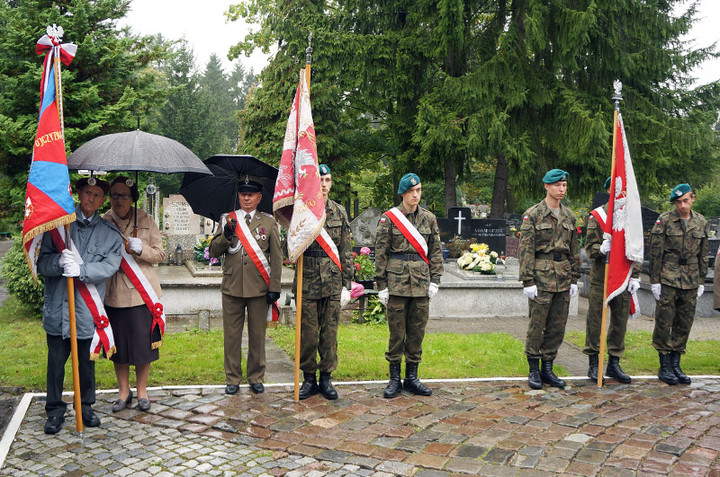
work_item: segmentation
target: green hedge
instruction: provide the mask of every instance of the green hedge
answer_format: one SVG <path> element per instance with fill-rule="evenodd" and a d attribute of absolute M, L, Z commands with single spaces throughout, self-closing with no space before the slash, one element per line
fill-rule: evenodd
<path fill-rule="evenodd" d="M 16 239 L 8 252 L 4 255 L 0 269 L 0 274 L 5 281 L 4 285 L 8 291 L 30 307 L 33 313 L 39 317 L 42 316 L 44 284 L 42 276 L 39 276 L 37 284 L 35 284 L 26 261 L 22 248 L 22 243 L 20 239 Z"/>

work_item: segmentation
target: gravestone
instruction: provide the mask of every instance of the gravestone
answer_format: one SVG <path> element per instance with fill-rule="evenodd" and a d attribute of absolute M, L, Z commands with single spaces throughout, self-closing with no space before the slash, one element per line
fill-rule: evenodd
<path fill-rule="evenodd" d="M 454 234 L 462 237 L 462 226 L 464 222 L 469 221 L 472 217 L 472 213 L 470 207 L 451 207 L 448 211 L 448 215 L 447 219 L 457 224 Z"/>
<path fill-rule="evenodd" d="M 519 245 L 520 241 L 518 237 L 512 236 L 507 236 L 505 246 L 505 257 L 511 257 L 518 258 Z"/>
<path fill-rule="evenodd" d="M 478 243 L 484 243 L 488 245 L 491 251 L 495 251 L 499 254 L 504 254 L 505 250 L 505 245 L 507 222 L 503 219 L 465 219 L 459 220 L 456 214 L 455 219 L 451 218 L 437 218 L 441 241 L 446 243 L 458 236 L 463 239 L 468 239 L 475 238 Z M 458 224 L 460 224 L 460 234 L 457 233 L 458 229 Z"/>
<path fill-rule="evenodd" d="M 193 249 L 199 235 L 204 235 L 200 224 L 205 222 L 205 218 L 193 213 L 192 209 L 183 196 L 178 194 L 172 194 L 168 197 L 163 199 L 163 227 L 162 234 L 166 238 L 165 242 L 167 247 L 166 254 L 169 258 L 171 252 L 174 256 L 178 244 L 180 244 L 185 258 L 191 257 L 193 253 Z"/>
<path fill-rule="evenodd" d="M 350 224 L 351 229 L 356 246 L 362 247 L 363 246 L 374 247 L 376 235 L 377 227 L 380 218 L 382 214 L 381 210 L 370 206 L 354 219 Z"/>

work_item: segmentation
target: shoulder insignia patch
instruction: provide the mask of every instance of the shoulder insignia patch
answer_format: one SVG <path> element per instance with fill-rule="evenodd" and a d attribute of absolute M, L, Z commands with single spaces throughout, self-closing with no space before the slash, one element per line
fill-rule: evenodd
<path fill-rule="evenodd" d="M 523 218 L 523 220 L 529 220 L 529 216 L 527 215 L 526 214 Z"/>
<path fill-rule="evenodd" d="M 661 219 L 659 217 L 656 221 L 656 224 L 660 224 L 661 223 Z"/>

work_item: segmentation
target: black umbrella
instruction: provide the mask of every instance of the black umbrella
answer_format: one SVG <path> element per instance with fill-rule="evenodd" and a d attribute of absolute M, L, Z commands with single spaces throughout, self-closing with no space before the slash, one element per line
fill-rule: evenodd
<path fill-rule="evenodd" d="M 206 160 L 204 164 L 209 168 L 213 175 L 209 176 L 193 173 L 185 173 L 180 192 L 186 199 L 195 213 L 210 218 L 215 221 L 219 221 L 222 214 L 238 209 L 238 196 L 237 189 L 238 181 L 247 176 L 263 185 L 262 194 L 262 199 L 258 207 L 260 211 L 272 214 L 272 201 L 278 169 L 250 155 L 215 155 Z"/>
<path fill-rule="evenodd" d="M 69 168 L 80 170 L 105 171 L 141 171 L 156 172 L 168 174 L 172 173 L 191 172 L 201 174 L 212 174 L 199 158 L 189 149 L 180 143 L 169 138 L 144 132 L 138 129 L 134 131 L 105 135 L 94 138 L 81 146 L 70 155 L 67 160 Z"/>

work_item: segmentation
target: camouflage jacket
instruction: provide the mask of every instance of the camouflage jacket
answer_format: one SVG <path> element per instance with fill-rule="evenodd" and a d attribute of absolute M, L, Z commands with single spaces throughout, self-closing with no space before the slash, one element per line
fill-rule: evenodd
<path fill-rule="evenodd" d="M 401 204 L 397 207 L 415 227 L 427 242 L 429 265 L 422 260 L 406 260 L 398 258 L 391 258 L 391 254 L 417 254 L 416 250 L 401 232 L 385 214 L 380 219 L 376 233 L 375 256 L 376 281 L 379 291 L 389 287 L 390 294 L 400 296 L 417 297 L 426 296 L 430 282 L 439 284 L 444 270 L 441 244 L 437 222 L 434 214 L 419 206 L 415 213 L 407 213 Z"/>
<path fill-rule="evenodd" d="M 604 283 L 605 268 L 607 256 L 600 252 L 600 247 L 604 239 L 604 235 L 603 230 L 595 217 L 590 213 L 587 220 L 586 239 L 586 244 L 585 249 L 587 256 L 593 260 L 590 276 L 591 283 Z M 632 278 L 639 278 L 643 266 L 639 263 L 635 263 L 632 273 Z M 604 204 L 602 207 L 607 215 L 608 204 Z"/>
<path fill-rule="evenodd" d="M 553 292 L 567 291 L 580 277 L 579 244 L 576 228 L 576 219 L 573 212 L 564 205 L 560 204 L 560 220 L 557 219 L 544 200 L 526 211 L 523 215 L 518 256 L 520 264 L 519 277 L 525 287 L 536 285 L 538 289 Z M 556 254 L 559 260 L 554 260 Z"/>
<path fill-rule="evenodd" d="M 651 232 L 649 257 L 650 267 L 649 275 L 651 284 L 659 283 L 681 289 L 693 289 L 704 283 L 708 268 L 708 223 L 702 215 L 692 211 L 686 228 L 676 209 L 660 214 Z"/>
<path fill-rule="evenodd" d="M 342 267 L 342 272 L 328 256 L 321 257 L 303 256 L 303 298 L 316 300 L 324 297 L 340 295 L 341 289 L 345 287 L 350 290 L 355 271 L 352 254 L 351 232 L 347 214 L 344 208 L 332 200 L 328 200 L 325 208 L 326 218 L 324 227 L 337 247 Z M 324 251 L 317 241 L 313 241 L 307 251 Z M 296 291 L 297 275 L 292 288 Z"/>

